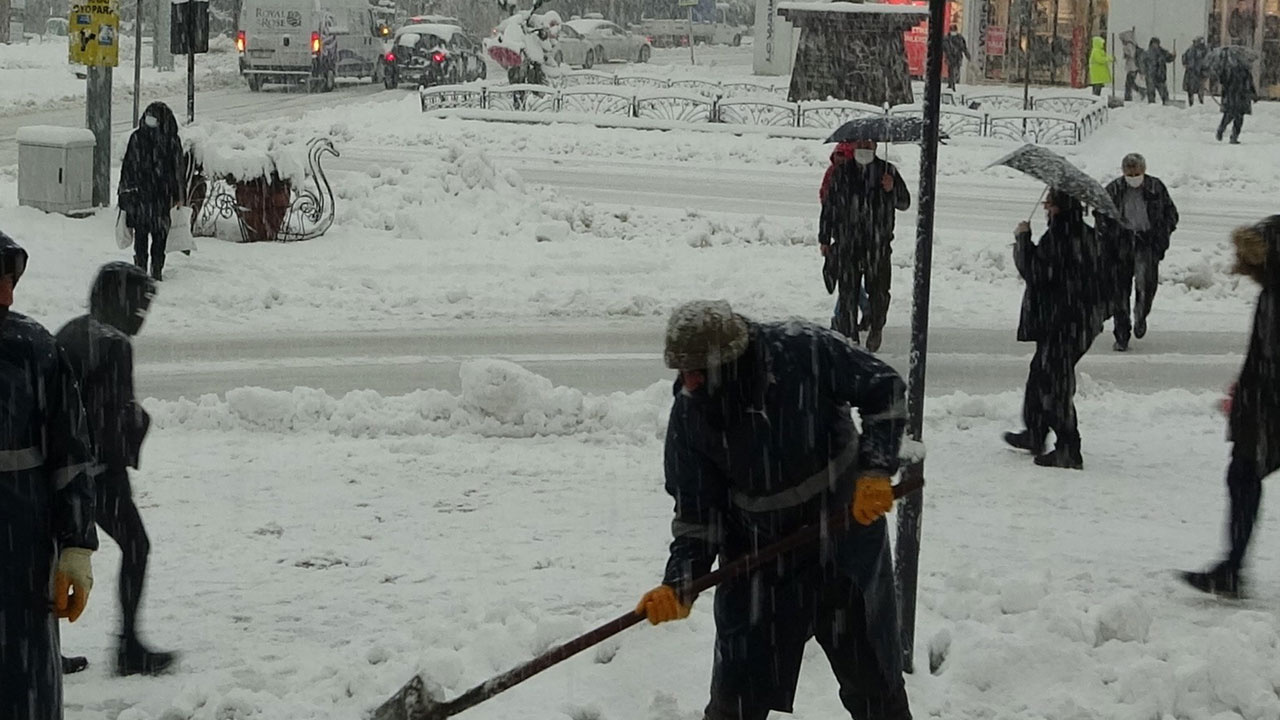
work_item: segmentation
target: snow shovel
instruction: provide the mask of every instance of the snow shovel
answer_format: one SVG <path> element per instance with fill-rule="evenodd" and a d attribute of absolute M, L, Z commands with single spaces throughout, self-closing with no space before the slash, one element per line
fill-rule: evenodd
<path fill-rule="evenodd" d="M 369 720 L 445 720 L 477 705 L 523 682 L 561 662 L 645 620 L 645 615 L 632 611 L 587 633 L 565 643 L 505 673 L 495 677 L 467 691 L 451 701 L 445 701 L 438 687 L 418 674 L 393 696 L 373 712 Z M 806 526 L 776 543 L 735 561 L 696 580 L 690 588 L 694 594 L 701 593 L 729 579 L 743 575 L 768 563 L 785 553 L 793 551 L 815 541 L 832 530 L 846 527 L 853 522 L 849 508 L 843 507 L 817 523 Z M 899 482 L 893 489 L 895 501 L 924 488 L 923 479 Z"/>

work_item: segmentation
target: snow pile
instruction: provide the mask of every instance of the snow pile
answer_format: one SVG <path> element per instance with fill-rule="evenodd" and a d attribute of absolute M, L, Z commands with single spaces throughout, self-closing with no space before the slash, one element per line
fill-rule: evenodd
<path fill-rule="evenodd" d="M 305 145 L 279 143 L 272 135 L 262 136 L 225 123 L 211 122 L 181 129 L 181 133 L 184 146 L 201 166 L 208 177 L 231 177 L 237 180 L 251 180 L 275 174 L 297 186 L 302 186 L 307 181 L 307 158 Z"/>
<path fill-rule="evenodd" d="M 461 367 L 462 392 L 458 395 L 438 390 L 424 390 L 397 397 L 384 397 L 373 391 L 353 391 L 337 399 L 318 389 L 296 387 L 291 393 L 248 387 L 229 391 L 223 401 L 210 394 L 195 400 L 147 401 L 156 428 L 227 431 L 244 430 L 279 433 L 322 432 L 351 437 L 367 437 L 470 434 L 485 437 L 525 437 L 579 435 L 615 435 L 634 439 L 651 438 L 664 430 L 671 397 L 669 383 L 660 382 L 643 391 L 592 397 L 572 388 L 553 386 L 550 381 L 507 361 L 486 359 L 466 362 Z"/>

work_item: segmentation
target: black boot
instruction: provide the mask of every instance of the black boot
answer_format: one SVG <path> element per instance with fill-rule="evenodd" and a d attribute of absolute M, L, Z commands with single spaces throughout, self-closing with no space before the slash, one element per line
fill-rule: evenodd
<path fill-rule="evenodd" d="M 1079 448 L 1059 443 L 1053 450 L 1037 456 L 1034 461 L 1037 466 L 1081 470 L 1083 466 L 1082 456 Z"/>
<path fill-rule="evenodd" d="M 127 640 L 122 638 L 117 650 L 116 659 L 116 672 L 117 676 L 144 675 L 155 675 L 163 673 L 176 661 L 177 655 L 172 652 L 155 652 L 148 649 L 138 640 Z"/>
<path fill-rule="evenodd" d="M 1004 441 L 1013 448 L 1030 452 L 1034 454 L 1041 454 L 1044 450 L 1044 441 L 1034 439 L 1029 431 L 1023 431 L 1019 433 L 1006 432 L 1003 437 Z"/>
<path fill-rule="evenodd" d="M 1147 322 L 1146 317 L 1139 319 L 1134 323 L 1133 334 L 1138 339 L 1144 338 L 1147 332 Z"/>
<path fill-rule="evenodd" d="M 62 656 L 61 661 L 62 671 L 64 675 L 74 674 L 85 670 L 89 664 L 87 658 L 80 656 L 76 656 L 70 657 Z"/>
<path fill-rule="evenodd" d="M 882 330 L 873 328 L 868 333 L 866 340 L 866 349 L 871 352 L 876 352 L 880 349 L 882 341 Z"/>
<path fill-rule="evenodd" d="M 153 259 L 151 266 L 151 277 L 158 282 L 162 281 L 162 277 L 163 261 L 157 261 Z"/>
<path fill-rule="evenodd" d="M 1226 563 L 1222 563 L 1205 572 L 1180 572 L 1181 579 L 1192 587 L 1203 592 L 1231 599 L 1238 599 L 1243 597 L 1244 583 L 1239 571 L 1231 568 Z"/>

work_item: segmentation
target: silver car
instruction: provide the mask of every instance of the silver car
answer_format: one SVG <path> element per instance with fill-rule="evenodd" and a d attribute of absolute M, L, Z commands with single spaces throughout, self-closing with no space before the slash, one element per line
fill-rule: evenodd
<path fill-rule="evenodd" d="M 595 64 L 615 61 L 648 63 L 652 50 L 650 42 L 645 36 L 635 34 L 607 20 L 595 19 L 575 19 L 563 24 L 559 30 L 558 45 L 558 57 L 562 57 L 565 64 L 590 68 Z"/>

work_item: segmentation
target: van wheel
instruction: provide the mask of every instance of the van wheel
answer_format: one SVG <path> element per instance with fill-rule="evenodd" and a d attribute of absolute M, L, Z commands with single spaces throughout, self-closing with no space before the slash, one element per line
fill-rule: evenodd
<path fill-rule="evenodd" d="M 248 86 L 251 92 L 260 92 L 264 83 L 261 75 L 249 75 L 247 78 Z"/>
<path fill-rule="evenodd" d="M 641 47 L 639 54 L 639 63 L 643 64 L 649 62 L 651 55 L 651 50 L 649 46 L 646 45 Z"/>
<path fill-rule="evenodd" d="M 322 91 L 325 92 L 332 92 L 336 87 L 336 74 L 334 70 L 330 69 L 324 73 Z"/>
<path fill-rule="evenodd" d="M 396 89 L 398 87 L 398 83 L 395 71 L 391 69 L 387 69 L 383 74 L 383 81 L 385 89 L 392 90 Z"/>
<path fill-rule="evenodd" d="M 593 50 L 588 50 L 585 56 L 583 64 L 583 69 L 591 69 L 595 62 L 595 55 Z"/>
<path fill-rule="evenodd" d="M 599 63 L 604 64 L 608 62 L 609 58 L 602 46 L 595 49 L 596 59 Z"/>

